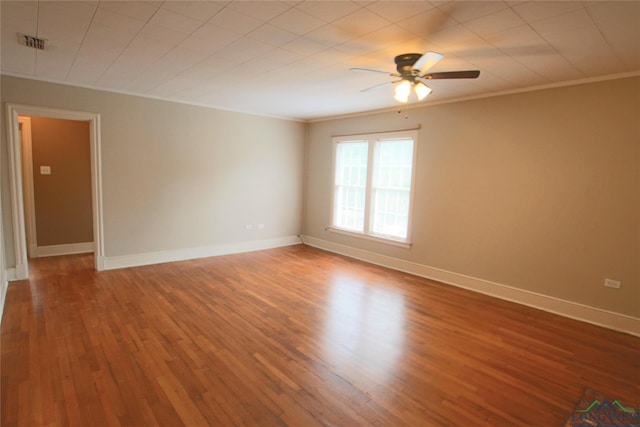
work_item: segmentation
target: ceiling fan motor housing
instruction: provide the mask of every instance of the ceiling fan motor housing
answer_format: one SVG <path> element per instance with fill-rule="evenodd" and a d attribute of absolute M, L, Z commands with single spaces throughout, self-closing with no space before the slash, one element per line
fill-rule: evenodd
<path fill-rule="evenodd" d="M 404 76 L 414 76 L 418 74 L 413 72 L 413 66 L 416 62 L 422 55 L 417 53 L 409 53 L 396 56 L 394 59 L 398 73 Z"/>

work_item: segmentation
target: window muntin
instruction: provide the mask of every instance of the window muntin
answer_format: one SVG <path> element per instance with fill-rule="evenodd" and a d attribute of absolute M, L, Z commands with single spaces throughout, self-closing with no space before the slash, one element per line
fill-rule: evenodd
<path fill-rule="evenodd" d="M 415 147 L 417 131 L 405 131 L 381 134 L 359 135 L 355 137 L 334 137 L 335 148 L 334 155 L 334 189 L 332 227 L 340 230 L 404 242 L 409 242 L 409 234 Z"/>

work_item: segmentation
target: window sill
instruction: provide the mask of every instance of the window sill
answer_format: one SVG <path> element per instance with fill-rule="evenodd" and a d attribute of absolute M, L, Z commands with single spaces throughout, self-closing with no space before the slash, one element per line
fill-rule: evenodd
<path fill-rule="evenodd" d="M 338 228 L 332 226 L 328 226 L 325 230 L 335 233 L 348 236 L 390 245 L 400 247 L 407 249 L 411 248 L 412 243 L 407 241 L 394 240 L 394 239 L 371 235 L 354 232 Z"/>

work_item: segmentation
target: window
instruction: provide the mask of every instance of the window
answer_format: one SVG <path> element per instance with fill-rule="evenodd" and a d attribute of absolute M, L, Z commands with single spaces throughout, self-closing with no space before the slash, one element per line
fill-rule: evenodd
<path fill-rule="evenodd" d="M 332 223 L 332 229 L 402 242 L 409 242 L 409 232 L 413 179 L 415 146 L 417 139 L 417 131 L 394 132 L 341 137 L 334 137 L 334 185 Z"/>

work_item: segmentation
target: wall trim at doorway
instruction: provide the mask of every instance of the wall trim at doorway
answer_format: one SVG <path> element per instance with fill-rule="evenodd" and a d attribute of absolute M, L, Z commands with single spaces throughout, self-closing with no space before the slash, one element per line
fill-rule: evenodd
<path fill-rule="evenodd" d="M 25 229 L 27 244 L 27 253 L 29 257 L 36 256 L 35 252 L 37 244 L 35 208 L 33 165 L 31 126 L 31 116 L 19 116 L 18 121 L 21 126 L 22 140 L 21 138 L 22 150 L 22 181 L 25 224 Z"/>
<path fill-rule="evenodd" d="M 8 290 L 8 272 L 2 268 L 0 271 L 0 325 L 2 321 L 7 292 Z"/>
<path fill-rule="evenodd" d="M 19 279 L 17 279 L 16 268 L 10 268 L 6 269 L 6 278 L 7 282 L 15 281 Z"/>
<path fill-rule="evenodd" d="M 23 197 L 22 154 L 18 121 L 18 116 L 37 116 L 60 119 L 83 121 L 89 122 L 90 134 L 91 180 L 93 216 L 93 226 L 95 245 L 95 268 L 99 270 L 103 263 L 99 261 L 104 257 L 104 235 L 102 189 L 100 135 L 100 114 L 94 113 L 8 103 L 6 107 L 7 117 L 7 128 L 9 151 L 9 164 L 11 205 L 15 261 L 15 276 L 12 280 L 20 280 L 28 278 L 28 268 L 27 245 L 25 227 L 25 207 Z M 7 266 L 10 272 L 12 266 Z"/>

